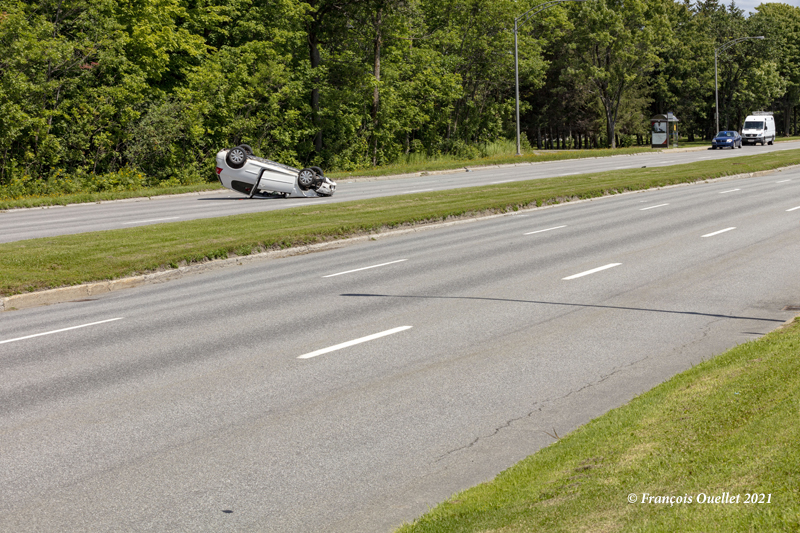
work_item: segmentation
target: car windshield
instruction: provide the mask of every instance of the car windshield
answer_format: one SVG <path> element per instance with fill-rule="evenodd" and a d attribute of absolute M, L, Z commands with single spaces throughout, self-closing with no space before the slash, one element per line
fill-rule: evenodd
<path fill-rule="evenodd" d="M 732 137 L 736 136 L 733 134 L 736 132 L 728 131 L 722 131 L 717 134 L 718 139 L 720 137 Z"/>
<path fill-rule="evenodd" d="M 746 121 L 744 125 L 744 129 L 763 129 L 764 122 L 762 121 Z"/>

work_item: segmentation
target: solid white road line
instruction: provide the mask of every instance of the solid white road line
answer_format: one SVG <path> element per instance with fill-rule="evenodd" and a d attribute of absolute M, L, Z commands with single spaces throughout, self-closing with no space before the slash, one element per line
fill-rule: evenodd
<path fill-rule="evenodd" d="M 497 184 L 508 183 L 513 181 L 515 180 L 502 180 L 504 181 L 500 181 L 490 182 L 490 184 Z"/>
<path fill-rule="evenodd" d="M 412 328 L 412 326 L 402 326 L 357 339 L 319 350 L 299 356 L 298 359 L 307 359 L 311 358 L 348 347 L 376 339 L 396 333 L 407 330 Z"/>
<path fill-rule="evenodd" d="M 718 194 L 723 194 L 731 192 L 739 191 L 742 189 L 738 189 L 738 188 L 736 189 L 729 190 L 727 191 L 723 191 Z"/>
<path fill-rule="evenodd" d="M 380 267 L 405 261 L 408 259 L 402 259 L 394 261 L 370 266 L 357 269 L 341 272 L 329 275 L 323 276 L 323 278 L 333 277 L 354 272 Z"/>
<path fill-rule="evenodd" d="M 786 210 L 786 212 L 790 212 L 795 210 L 800 209 L 800 206 L 792 208 Z"/>
<path fill-rule="evenodd" d="M 704 238 L 713 236 L 726 232 L 736 229 L 735 227 L 731 227 L 711 233 L 701 236 Z"/>
<path fill-rule="evenodd" d="M 570 280 L 578 278 L 598 272 L 615 267 L 621 265 L 621 263 L 613 263 L 600 267 L 590 270 L 577 274 L 563 278 L 561 280 Z"/>
<path fill-rule="evenodd" d="M 433 191 L 435 189 L 423 189 L 421 190 L 417 190 L 407 191 L 400 194 L 409 194 L 425 192 Z"/>
<path fill-rule="evenodd" d="M 81 325 L 65 328 L 47 332 L 6 340 L 0 342 L 0 344 L 8 343 L 27 339 L 61 332 L 82 328 L 105 323 L 120 320 L 125 317 L 118 317 L 120 318 L 115 318 Z"/>
<path fill-rule="evenodd" d="M 545 229 L 524 233 L 524 235 L 529 235 L 538 233 L 545 232 L 566 227 L 568 227 L 566 225 L 562 225 L 562 226 L 553 227 Z"/>
<path fill-rule="evenodd" d="M 783 180 L 775 182 L 776 183 L 780 183 L 789 182 L 792 180 L 790 179 L 785 179 L 787 180 Z"/>
<path fill-rule="evenodd" d="M 181 217 L 168 217 L 166 218 L 162 218 L 145 220 L 139 221 L 127 222 L 123 223 L 124 225 L 135 224 L 139 224 L 153 222 L 169 220 L 173 220 Z"/>
<path fill-rule="evenodd" d="M 665 204 L 654 205 L 656 206 L 651 206 L 644 208 L 639 209 L 642 211 L 652 209 L 669 205 L 668 203 L 663 203 Z"/>

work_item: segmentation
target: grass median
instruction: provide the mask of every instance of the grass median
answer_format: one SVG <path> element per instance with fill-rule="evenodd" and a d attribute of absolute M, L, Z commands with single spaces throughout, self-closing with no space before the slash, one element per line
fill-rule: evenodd
<path fill-rule="evenodd" d="M 259 213 L 62 236 L 0 244 L 0 295 L 4 296 L 94 281 L 113 279 L 206 260 L 320 242 L 414 224 L 435 222 L 460 217 L 517 210 L 523 208 L 682 183 L 690 183 L 729 175 L 767 170 L 800 164 L 800 149 L 666 167 L 622 170 L 416 194 L 304 207 Z"/>
<path fill-rule="evenodd" d="M 498 475 L 496 479 L 455 495 L 414 522 L 400 528 L 397 533 L 536 532 L 626 531 L 647 532 L 800 532 L 800 425 L 800 318 L 791 325 L 704 362 L 589 423 Z"/>

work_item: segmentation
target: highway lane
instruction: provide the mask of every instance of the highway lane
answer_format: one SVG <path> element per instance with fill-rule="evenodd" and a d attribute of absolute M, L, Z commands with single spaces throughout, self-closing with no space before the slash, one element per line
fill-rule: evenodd
<path fill-rule="evenodd" d="M 0 326 L 0 531 L 124 530 L 381 532 L 412 518 L 453 493 L 484 480 L 552 441 L 553 430 L 561 435 L 682 370 L 729 347 L 766 333 L 793 315 L 783 307 L 800 303 L 800 172 L 792 170 L 749 179 L 719 181 L 569 204 L 375 241 L 322 253 L 259 263 L 57 306 L 2 313 Z"/>
<path fill-rule="evenodd" d="M 46 208 L 0 211 L 0 242 L 6 242 L 59 235 L 224 216 L 242 213 L 260 212 L 312 204 L 338 202 L 419 192 L 568 175 L 609 170 L 660 166 L 757 154 L 772 151 L 800 148 L 800 142 L 778 142 L 772 146 L 757 146 L 734 150 L 710 150 L 683 152 L 658 152 L 633 155 L 551 162 L 537 164 L 485 169 L 474 171 L 386 180 L 342 182 L 332 198 L 286 199 L 249 199 L 227 190 L 199 195 L 159 197 L 92 204 L 84 204 Z"/>

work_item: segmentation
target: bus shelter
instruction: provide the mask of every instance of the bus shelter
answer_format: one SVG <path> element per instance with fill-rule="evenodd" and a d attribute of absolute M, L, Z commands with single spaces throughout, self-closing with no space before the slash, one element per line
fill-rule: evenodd
<path fill-rule="evenodd" d="M 678 147 L 678 133 L 677 124 L 679 121 L 672 112 L 668 112 L 666 115 L 662 114 L 656 115 L 651 118 L 651 135 L 652 139 L 651 144 L 651 148 L 669 148 L 669 140 L 671 135 L 673 139 L 673 147 Z"/>

